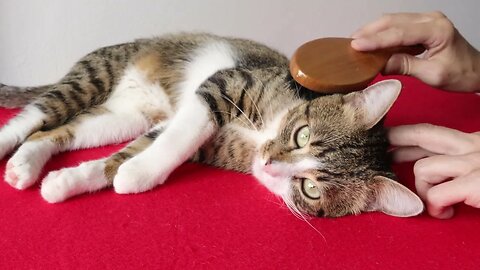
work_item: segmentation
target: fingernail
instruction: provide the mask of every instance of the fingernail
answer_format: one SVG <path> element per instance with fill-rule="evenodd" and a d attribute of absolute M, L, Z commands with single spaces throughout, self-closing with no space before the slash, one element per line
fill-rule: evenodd
<path fill-rule="evenodd" d="M 370 47 L 372 47 L 371 43 L 367 40 L 363 38 L 360 38 L 352 40 L 351 45 L 354 49 L 362 51 L 367 50 L 371 50 L 372 48 Z"/>
<path fill-rule="evenodd" d="M 431 215 L 439 219 L 449 219 L 453 217 L 454 213 L 454 208 L 452 207 L 445 207 L 441 212 L 433 214 Z"/>

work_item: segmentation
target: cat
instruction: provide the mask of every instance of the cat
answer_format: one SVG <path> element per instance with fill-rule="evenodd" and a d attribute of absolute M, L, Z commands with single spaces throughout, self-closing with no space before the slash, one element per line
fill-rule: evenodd
<path fill-rule="evenodd" d="M 423 211 L 423 204 L 417 195 L 396 181 L 389 164 L 387 139 L 382 119 L 400 93 L 401 83 L 395 80 L 384 80 L 361 91 L 348 94 L 318 95 L 294 82 L 288 70 L 289 61 L 284 55 L 264 45 L 248 40 L 201 33 L 179 33 L 101 48 L 85 56 L 57 83 L 38 87 L 19 87 L 0 85 L 0 106 L 24 108 L 0 130 L 0 159 L 14 151 L 6 166 L 5 181 L 16 189 L 26 189 L 37 181 L 44 165 L 54 154 L 64 151 L 93 147 L 133 140 L 118 152 L 106 158 L 84 162 L 76 167 L 50 172 L 41 183 L 41 195 L 47 202 L 57 203 L 76 195 L 112 186 L 117 193 L 124 194 L 144 192 L 162 184 L 173 170 L 187 160 L 252 174 L 270 191 L 282 198 L 294 214 L 324 217 L 336 217 L 370 211 L 380 211 L 390 215 L 404 217 L 417 215 Z"/>

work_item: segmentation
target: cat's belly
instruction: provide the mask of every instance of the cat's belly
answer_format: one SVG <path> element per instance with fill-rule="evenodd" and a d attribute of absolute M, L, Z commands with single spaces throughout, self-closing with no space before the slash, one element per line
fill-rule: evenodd
<path fill-rule="evenodd" d="M 157 123 L 170 117 L 174 113 L 171 101 L 160 84 L 148 80 L 143 72 L 136 67 L 132 66 L 126 70 L 121 80 L 115 88 L 105 104 L 105 108 L 115 111 L 121 111 L 124 113 L 128 113 L 141 112 L 145 119 L 151 123 L 149 124 Z"/>

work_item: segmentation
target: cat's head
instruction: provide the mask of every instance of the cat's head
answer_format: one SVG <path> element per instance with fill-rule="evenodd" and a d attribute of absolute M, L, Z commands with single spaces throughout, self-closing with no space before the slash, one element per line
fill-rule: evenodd
<path fill-rule="evenodd" d="M 364 90 L 344 95 L 340 94 L 320 97 L 303 103 L 288 111 L 281 121 L 275 138 L 265 142 L 261 147 L 253 165 L 253 173 L 270 191 L 282 197 L 288 206 L 296 211 L 315 216 L 326 216 L 335 217 L 369 211 L 381 211 L 390 215 L 403 217 L 417 215 L 423 211 L 423 203 L 412 191 L 393 180 L 394 175 L 391 171 L 387 150 L 388 146 L 385 130 L 381 122 L 384 116 L 400 93 L 401 85 L 397 80 L 386 80 L 371 86 Z"/>

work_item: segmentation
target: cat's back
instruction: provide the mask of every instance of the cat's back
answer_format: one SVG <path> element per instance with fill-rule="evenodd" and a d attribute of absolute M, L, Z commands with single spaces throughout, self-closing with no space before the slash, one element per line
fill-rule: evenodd
<path fill-rule="evenodd" d="M 169 34 L 148 40 L 138 40 L 137 43 L 149 43 L 153 49 L 164 55 L 167 60 L 175 61 L 189 60 L 192 56 L 200 50 L 207 48 L 213 44 L 221 44 L 228 47 L 237 62 L 237 65 L 245 68 L 249 68 L 288 67 L 288 60 L 283 54 L 272 48 L 255 41 L 247 39 L 220 36 L 208 33 L 194 33 L 185 32 L 181 33 Z"/>
<path fill-rule="evenodd" d="M 111 80 L 111 85 L 120 78 L 128 67 L 135 66 L 143 70 L 147 77 L 153 80 L 159 80 L 163 87 L 169 88 L 186 78 L 183 73 L 190 65 L 203 56 L 220 55 L 220 57 L 205 57 L 201 59 L 203 66 L 215 66 L 218 61 L 231 61 L 234 67 L 240 67 L 248 69 L 275 67 L 288 68 L 288 59 L 281 53 L 263 44 L 250 40 L 238 38 L 225 37 L 207 33 L 198 33 L 182 32 L 146 39 L 138 39 L 132 42 L 102 47 L 81 58 L 65 77 L 66 80 L 76 79 L 86 74 L 82 71 L 86 70 L 98 77 L 104 77 Z"/>

